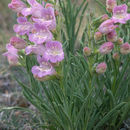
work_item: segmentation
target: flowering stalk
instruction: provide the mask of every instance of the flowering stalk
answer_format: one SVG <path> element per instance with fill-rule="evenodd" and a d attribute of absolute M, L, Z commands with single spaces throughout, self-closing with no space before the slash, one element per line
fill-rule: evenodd
<path fill-rule="evenodd" d="M 40 2 L 33 0 L 27 0 L 28 6 L 22 0 L 12 0 L 10 8 L 19 14 L 17 20 L 18 24 L 14 25 L 14 29 L 16 36 L 12 37 L 9 44 L 7 44 L 7 52 L 4 54 L 12 66 L 21 63 L 26 69 L 30 79 L 30 87 L 22 83 L 17 79 L 16 79 L 20 84 L 22 86 L 25 97 L 38 109 L 44 121 L 40 125 L 45 126 L 49 129 L 53 128 L 61 130 L 80 130 L 105 129 L 115 130 L 119 128 L 125 119 L 129 104 L 127 101 L 129 97 L 128 95 L 129 77 L 129 62 L 130 44 L 128 43 L 129 31 L 126 31 L 121 25 L 125 26 L 130 18 L 127 12 L 127 5 L 119 5 L 115 4 L 115 0 L 107 0 L 107 5 L 106 9 L 113 12 L 112 15 L 103 15 L 95 20 L 93 16 L 88 14 L 86 18 L 90 20 L 85 26 L 82 36 L 78 39 L 78 35 L 80 32 L 81 26 L 88 3 L 84 0 L 78 8 L 74 1 L 69 0 L 65 1 L 59 0 L 59 4 L 62 14 L 59 12 L 59 16 L 56 16 L 55 12 L 57 5 L 56 1 L 48 0 L 52 2 L 50 4 L 48 1 Z M 80 43 L 80 47 L 75 46 L 77 42 Z M 80 15 L 80 20 L 78 24 L 77 20 Z M 125 33 L 122 33 L 123 29 Z M 127 33 L 127 36 L 123 35 Z"/>

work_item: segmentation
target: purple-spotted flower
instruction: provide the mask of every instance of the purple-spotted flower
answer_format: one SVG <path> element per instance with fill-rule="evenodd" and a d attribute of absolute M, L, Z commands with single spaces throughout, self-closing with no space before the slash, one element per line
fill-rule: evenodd
<path fill-rule="evenodd" d="M 105 62 L 101 62 L 103 63 L 98 64 L 96 68 L 96 72 L 99 74 L 102 74 L 106 72 L 107 66 Z"/>
<path fill-rule="evenodd" d="M 30 45 L 25 48 L 26 55 L 33 54 L 40 55 L 44 55 L 45 49 L 44 45 Z"/>
<path fill-rule="evenodd" d="M 33 21 L 37 23 L 45 25 L 49 30 L 52 30 L 56 28 L 56 22 L 54 9 L 51 7 L 47 7 L 49 8 L 44 8 L 41 12 L 41 17 L 39 18 L 33 18 Z"/>
<path fill-rule="evenodd" d="M 114 20 L 114 23 L 120 23 L 125 24 L 126 22 L 126 21 L 130 20 L 130 14 L 128 13 L 127 12 L 127 8 L 128 8 L 126 4 L 121 5 L 117 6 L 113 9 L 113 15 L 112 19 Z"/>
<path fill-rule="evenodd" d="M 56 41 L 50 41 L 45 44 L 46 50 L 44 55 L 45 59 L 50 60 L 50 62 L 55 63 L 62 61 L 64 58 L 64 53 L 62 48 L 62 44 L 60 42 Z"/>
<path fill-rule="evenodd" d="M 10 42 L 11 46 L 12 45 L 17 49 L 24 49 L 26 47 L 26 43 L 25 40 L 22 39 L 18 37 L 14 36 L 15 37 L 11 37 Z"/>
<path fill-rule="evenodd" d="M 106 37 L 107 37 L 107 41 L 112 42 L 116 42 L 117 40 L 117 34 L 115 30 L 111 31 L 113 32 L 108 33 Z"/>
<path fill-rule="evenodd" d="M 55 69 L 53 67 L 49 62 L 44 59 L 43 58 L 40 62 L 40 66 L 33 66 L 32 69 L 33 76 L 37 79 L 41 81 L 47 80 L 49 77 L 50 76 L 57 74 L 56 73 Z"/>
<path fill-rule="evenodd" d="M 25 7 L 26 9 L 26 5 L 20 0 L 12 0 L 11 3 L 8 4 L 8 7 L 18 13 L 20 13 Z"/>
<path fill-rule="evenodd" d="M 111 13 L 113 10 L 113 9 L 117 4 L 116 0 L 106 0 L 106 3 L 107 11 Z"/>
<path fill-rule="evenodd" d="M 109 19 L 109 20 L 104 21 L 99 27 L 99 31 L 104 34 L 107 34 L 111 32 L 116 28 L 118 27 L 118 25 L 114 25 L 114 20 Z"/>
<path fill-rule="evenodd" d="M 124 54 L 125 55 L 130 53 L 130 44 L 129 43 L 125 43 L 120 46 L 120 50 L 121 54 Z"/>
<path fill-rule="evenodd" d="M 91 49 L 87 47 L 84 47 L 83 50 L 84 55 L 86 56 L 90 56 L 91 54 Z"/>
<path fill-rule="evenodd" d="M 31 33 L 27 36 L 29 36 L 29 39 L 30 41 L 35 43 L 36 44 L 43 44 L 44 42 L 51 41 L 53 37 L 51 33 L 45 25 L 41 25 L 36 23 L 35 22 L 34 27 L 35 32 L 33 33 Z"/>
<path fill-rule="evenodd" d="M 10 43 L 6 45 L 7 52 L 6 52 L 2 55 L 6 56 L 10 65 L 17 65 L 18 63 L 18 50 L 15 48 L 14 48 Z"/>
<path fill-rule="evenodd" d="M 22 35 L 28 34 L 31 30 L 33 26 L 32 25 L 30 22 L 28 22 L 26 17 L 18 17 L 17 22 L 20 24 L 15 24 L 13 30 L 14 28 L 14 30 L 17 34 Z"/>
<path fill-rule="evenodd" d="M 104 44 L 100 46 L 99 50 L 101 54 L 107 54 L 111 52 L 114 46 L 112 42 L 108 42 L 104 43 Z"/>

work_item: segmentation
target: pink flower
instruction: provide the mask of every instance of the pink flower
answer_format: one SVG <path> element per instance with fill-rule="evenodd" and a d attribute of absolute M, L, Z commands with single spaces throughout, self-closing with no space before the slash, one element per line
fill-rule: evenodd
<path fill-rule="evenodd" d="M 45 59 L 50 60 L 50 62 L 55 63 L 62 61 L 64 58 L 64 53 L 62 48 L 62 44 L 60 42 L 56 41 L 50 41 L 45 44 L 46 50 L 44 56 Z"/>
<path fill-rule="evenodd" d="M 129 43 L 125 43 L 120 46 L 120 50 L 121 54 L 129 54 L 130 52 L 130 44 Z"/>
<path fill-rule="evenodd" d="M 105 21 L 99 26 L 99 31 L 104 34 L 107 34 L 111 32 L 116 28 L 118 27 L 118 25 L 114 25 L 114 21 L 110 19 Z"/>
<path fill-rule="evenodd" d="M 111 52 L 114 46 L 112 42 L 107 42 L 102 45 L 101 46 L 99 49 L 100 53 L 103 54 L 107 54 Z"/>
<path fill-rule="evenodd" d="M 15 24 L 14 27 L 14 32 L 15 32 L 20 35 L 24 35 L 29 33 L 30 32 L 32 28 L 32 24 L 26 20 L 28 19 L 24 17 L 18 17 L 17 22 L 20 24 Z"/>
<path fill-rule="evenodd" d="M 56 28 L 56 22 L 54 10 L 52 7 L 47 7 L 49 8 L 44 8 L 41 12 L 41 17 L 37 18 L 33 18 L 33 21 L 37 23 L 45 25 L 49 30 L 52 30 Z"/>
<path fill-rule="evenodd" d="M 40 25 L 36 23 L 35 25 L 34 23 L 34 27 L 36 32 L 32 33 L 27 36 L 29 36 L 29 40 L 32 42 L 34 42 L 36 44 L 43 44 L 44 42 L 51 41 L 53 37 L 51 33 L 47 28 L 46 26 L 42 25 Z"/>
<path fill-rule="evenodd" d="M 117 40 L 117 35 L 115 30 L 113 30 L 113 31 L 107 34 L 107 41 L 112 42 L 116 42 Z"/>
<path fill-rule="evenodd" d="M 128 8 L 126 4 L 124 4 L 122 5 L 116 6 L 113 10 L 113 15 L 112 19 L 114 20 L 114 23 L 120 23 L 125 24 L 126 22 L 126 21 L 130 20 L 130 14 L 127 13 L 127 8 Z"/>
<path fill-rule="evenodd" d="M 8 7 L 16 12 L 20 13 L 25 7 L 26 9 L 26 5 L 20 0 L 12 0 L 10 4 L 8 4 Z"/>
<path fill-rule="evenodd" d="M 17 65 L 18 63 L 18 50 L 15 48 L 14 48 L 10 43 L 6 45 L 7 52 L 6 52 L 2 55 L 6 56 L 10 65 Z"/>
<path fill-rule="evenodd" d="M 111 13 L 113 9 L 117 4 L 116 0 L 106 0 L 107 11 Z"/>
<path fill-rule="evenodd" d="M 21 11 L 22 15 L 24 15 L 25 17 L 32 14 L 32 8 L 25 8 Z"/>
<path fill-rule="evenodd" d="M 107 67 L 106 63 L 102 62 L 103 63 L 98 64 L 96 68 L 96 72 L 99 74 L 102 74 L 106 72 Z"/>
<path fill-rule="evenodd" d="M 96 32 L 94 36 L 94 39 L 97 41 L 101 39 L 102 37 L 102 33 L 100 32 Z"/>
<path fill-rule="evenodd" d="M 47 80 L 49 77 L 50 76 L 57 74 L 56 73 L 56 72 L 52 65 L 44 59 L 43 58 L 40 62 L 40 66 L 33 66 L 32 69 L 33 76 L 37 79 L 41 81 Z"/>
<path fill-rule="evenodd" d="M 87 47 L 84 47 L 83 52 L 85 56 L 90 56 L 91 54 L 91 49 Z"/>
<path fill-rule="evenodd" d="M 17 49 L 24 49 L 26 46 L 26 42 L 22 39 L 18 37 L 12 37 L 10 40 L 10 44 L 16 48 Z"/>
<path fill-rule="evenodd" d="M 40 55 L 44 55 L 45 49 L 44 45 L 30 45 L 25 48 L 26 55 L 33 54 Z"/>
<path fill-rule="evenodd" d="M 41 11 L 43 8 L 44 7 L 35 0 L 27 0 L 29 4 L 31 7 L 30 8 L 26 8 L 22 10 L 22 14 L 25 16 L 32 15 L 34 17 L 41 17 Z"/>

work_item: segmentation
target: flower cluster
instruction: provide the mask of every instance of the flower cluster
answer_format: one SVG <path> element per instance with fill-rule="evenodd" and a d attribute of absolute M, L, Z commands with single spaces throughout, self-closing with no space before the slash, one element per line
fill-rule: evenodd
<path fill-rule="evenodd" d="M 128 43 L 123 43 L 123 39 L 119 37 L 119 39 L 116 30 L 119 26 L 119 24 L 126 24 L 127 21 L 130 20 L 130 14 L 128 13 L 127 12 L 127 8 L 128 8 L 126 4 L 121 5 L 117 5 L 117 4 L 116 0 L 106 0 L 106 8 L 108 12 L 113 13 L 113 15 L 110 19 L 106 14 L 102 16 L 100 21 L 102 22 L 98 28 L 98 31 L 95 33 L 94 38 L 96 42 L 102 39 L 103 36 L 106 37 L 105 43 L 100 46 L 98 51 L 101 55 L 105 55 L 111 53 L 112 51 L 113 55 L 113 59 L 116 60 L 118 60 L 120 57 L 120 53 L 124 55 L 129 54 L 130 52 L 130 44 Z M 96 72 L 99 74 L 101 74 L 105 72 L 107 67 L 105 63 L 104 62 L 99 64 L 98 64 L 96 68 Z M 86 49 L 88 47 L 85 47 L 83 51 L 84 51 L 84 55 L 89 52 L 90 49 L 92 48 Z M 119 52 L 117 51 L 120 50 Z"/>
<path fill-rule="evenodd" d="M 23 51 L 24 51 L 26 55 L 34 54 L 37 56 L 37 60 L 39 64 L 39 66 L 33 66 L 32 68 L 32 72 L 35 78 L 39 80 L 45 80 L 51 75 L 55 75 L 56 73 L 54 66 L 54 63 L 58 63 L 62 61 L 64 58 L 64 54 L 63 50 L 62 45 L 59 41 L 55 41 L 54 37 L 53 36 L 53 32 L 56 28 L 56 14 L 52 4 L 43 2 L 42 4 L 39 3 L 35 0 L 27 0 L 27 5 L 21 0 L 12 0 L 8 7 L 14 11 L 17 12 L 18 17 L 17 20 L 18 24 L 15 24 L 13 28 L 17 36 L 15 36 L 10 39 L 10 43 L 6 47 L 8 51 L 2 55 L 7 56 L 8 62 L 12 65 L 17 65 L 18 63 L 19 57 L 18 52 L 22 50 Z"/>

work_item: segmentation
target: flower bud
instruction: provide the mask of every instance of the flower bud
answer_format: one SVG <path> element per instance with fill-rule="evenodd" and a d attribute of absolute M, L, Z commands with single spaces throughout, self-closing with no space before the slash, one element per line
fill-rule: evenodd
<path fill-rule="evenodd" d="M 123 44 L 123 39 L 121 38 L 120 37 L 117 41 L 118 46 L 119 45 Z"/>
<path fill-rule="evenodd" d="M 109 16 L 106 14 L 104 14 L 101 18 L 102 23 L 103 22 L 109 19 Z"/>
<path fill-rule="evenodd" d="M 113 55 L 113 59 L 115 60 L 119 60 L 120 56 L 119 53 L 115 52 Z"/>
<path fill-rule="evenodd" d="M 12 37 L 10 40 L 10 44 L 16 48 L 17 49 L 24 49 L 26 46 L 26 42 L 22 39 L 18 37 Z"/>
<path fill-rule="evenodd" d="M 10 43 L 6 45 L 7 52 L 4 53 L 3 56 L 6 56 L 8 60 L 9 64 L 15 66 L 13 65 L 18 65 L 18 50 L 15 48 L 14 48 Z"/>
<path fill-rule="evenodd" d="M 101 46 L 99 49 L 100 53 L 103 54 L 107 54 L 111 52 L 114 46 L 112 42 L 107 42 L 102 45 Z"/>
<path fill-rule="evenodd" d="M 108 33 L 106 37 L 107 37 L 107 41 L 112 42 L 116 42 L 117 40 L 117 35 L 115 30 L 111 31 L 113 32 Z"/>
<path fill-rule="evenodd" d="M 58 16 L 59 14 L 59 13 L 56 9 L 55 11 L 55 16 Z"/>
<path fill-rule="evenodd" d="M 49 3 L 47 3 L 45 7 L 45 8 L 52 7 L 53 7 L 53 5 Z"/>
<path fill-rule="evenodd" d="M 118 5 L 117 4 L 116 0 L 106 0 L 106 3 L 107 11 L 111 13 L 112 12 L 114 7 Z"/>
<path fill-rule="evenodd" d="M 106 63 L 102 62 L 103 63 L 98 64 L 96 68 L 96 72 L 99 74 L 104 74 L 102 73 L 106 72 L 107 67 Z"/>
<path fill-rule="evenodd" d="M 87 47 L 84 47 L 83 52 L 85 56 L 90 56 L 91 54 L 91 49 Z"/>
<path fill-rule="evenodd" d="M 130 52 L 130 44 L 129 43 L 125 43 L 120 46 L 120 50 L 121 54 L 129 54 Z"/>
<path fill-rule="evenodd" d="M 26 9 L 26 5 L 20 0 L 12 0 L 11 3 L 8 4 L 8 7 L 16 12 L 20 13 L 25 7 Z"/>
<path fill-rule="evenodd" d="M 97 41 L 101 39 L 102 37 L 102 33 L 100 32 L 96 32 L 94 36 L 94 39 Z"/>

